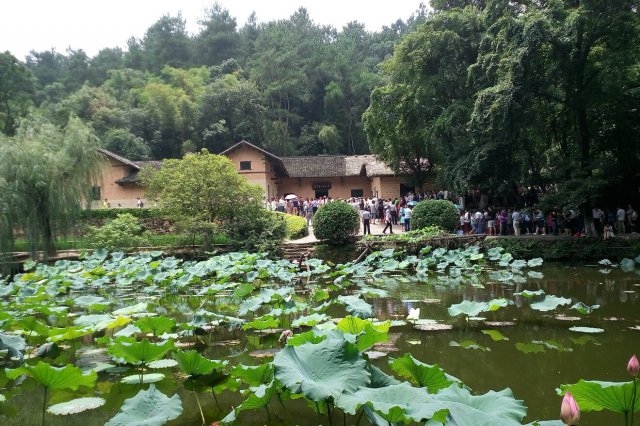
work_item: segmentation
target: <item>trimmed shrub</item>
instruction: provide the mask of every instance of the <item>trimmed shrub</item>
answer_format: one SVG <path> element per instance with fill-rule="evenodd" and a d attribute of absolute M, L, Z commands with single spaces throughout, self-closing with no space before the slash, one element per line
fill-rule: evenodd
<path fill-rule="evenodd" d="M 301 238 L 308 235 L 308 231 L 307 220 L 303 217 L 280 212 L 275 212 L 278 216 L 284 219 L 286 224 L 286 239 L 296 239 Z"/>
<path fill-rule="evenodd" d="M 458 211 L 450 201 L 442 200 L 426 200 L 418 203 L 413 209 L 411 216 L 411 229 L 414 230 L 422 229 L 431 226 L 437 226 L 447 231 L 453 231 L 455 227 L 459 222 L 459 215 Z"/>
<path fill-rule="evenodd" d="M 122 214 L 128 214 L 137 218 L 142 219 L 148 218 L 163 219 L 167 217 L 167 214 L 162 209 L 156 208 L 101 208 L 97 209 L 91 209 L 83 210 L 81 214 L 81 219 L 114 219 Z"/>
<path fill-rule="evenodd" d="M 321 206 L 314 215 L 313 220 L 314 234 L 317 239 L 326 241 L 333 244 L 341 244 L 349 240 L 359 232 L 360 220 L 358 213 L 348 204 L 340 201 L 334 201 Z"/>
<path fill-rule="evenodd" d="M 130 214 L 124 213 L 111 220 L 103 226 L 99 228 L 89 227 L 89 235 L 92 240 L 92 245 L 96 248 L 105 248 L 109 250 L 114 250 L 139 247 L 145 245 L 145 237 L 147 234 L 137 218 Z"/>

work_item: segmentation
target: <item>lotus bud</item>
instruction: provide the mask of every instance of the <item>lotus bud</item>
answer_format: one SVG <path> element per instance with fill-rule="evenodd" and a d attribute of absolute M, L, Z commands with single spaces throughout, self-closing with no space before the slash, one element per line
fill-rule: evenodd
<path fill-rule="evenodd" d="M 580 418 L 580 410 L 578 405 L 575 399 L 569 391 L 567 391 L 564 396 L 561 406 L 561 414 L 560 412 L 561 420 L 567 425 L 573 426 L 577 425 Z"/>
<path fill-rule="evenodd" d="M 628 363 L 627 370 L 631 376 L 636 377 L 637 377 L 640 370 L 640 364 L 635 354 L 630 358 L 630 359 Z"/>
<path fill-rule="evenodd" d="M 409 320 L 418 320 L 420 317 L 420 308 L 410 308 L 409 310 L 409 314 L 408 314 L 406 319 Z"/>

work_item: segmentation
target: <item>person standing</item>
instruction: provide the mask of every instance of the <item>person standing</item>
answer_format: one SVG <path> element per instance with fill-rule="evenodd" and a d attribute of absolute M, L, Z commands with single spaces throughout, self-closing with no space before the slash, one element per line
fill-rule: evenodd
<path fill-rule="evenodd" d="M 389 233 L 393 235 L 393 229 L 392 227 L 393 223 L 393 219 L 391 211 L 392 206 L 386 206 L 384 210 L 384 215 L 386 224 L 384 229 L 383 230 L 383 234 L 385 234 L 387 229 L 389 229 Z"/>
<path fill-rule="evenodd" d="M 144 207 L 144 203 L 140 197 L 137 198 L 137 203 L 136 203 L 138 208 L 142 208 Z"/>
<path fill-rule="evenodd" d="M 364 235 L 369 234 L 371 234 L 370 226 L 371 214 L 367 208 L 366 208 L 361 211 L 361 215 L 363 226 L 363 233 Z"/>
<path fill-rule="evenodd" d="M 411 206 L 407 205 L 404 209 L 404 231 L 409 232 L 411 228 L 410 227 L 411 215 L 412 213 Z"/>
<path fill-rule="evenodd" d="M 519 210 L 515 208 L 512 214 L 512 222 L 515 236 L 520 236 L 521 232 L 520 226 L 521 220 L 521 214 Z"/>
<path fill-rule="evenodd" d="M 625 210 L 620 207 L 618 207 L 616 213 L 617 222 L 616 223 L 616 230 L 618 234 L 623 234 L 626 232 L 625 229 L 625 222 L 626 214 Z"/>

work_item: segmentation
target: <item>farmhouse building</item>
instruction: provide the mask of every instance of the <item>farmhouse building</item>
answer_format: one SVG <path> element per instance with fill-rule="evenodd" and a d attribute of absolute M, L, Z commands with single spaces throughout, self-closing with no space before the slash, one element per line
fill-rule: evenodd
<path fill-rule="evenodd" d="M 368 197 L 394 198 L 414 189 L 407 176 L 396 175 L 391 169 L 372 155 L 347 156 L 343 155 L 279 157 L 246 141 L 241 141 L 221 153 L 229 158 L 234 164 L 238 172 L 247 178 L 249 182 L 261 186 L 267 199 L 276 198 L 292 193 L 305 198 L 315 198 L 326 196 L 333 198 Z M 94 206 L 101 206 L 102 200 L 107 199 L 112 207 L 135 207 L 137 198 L 144 198 L 144 189 L 139 182 L 138 173 L 143 167 L 151 166 L 160 167 L 161 161 L 132 161 L 104 149 L 99 150 L 107 159 L 101 173 L 101 179 L 93 189 Z"/>

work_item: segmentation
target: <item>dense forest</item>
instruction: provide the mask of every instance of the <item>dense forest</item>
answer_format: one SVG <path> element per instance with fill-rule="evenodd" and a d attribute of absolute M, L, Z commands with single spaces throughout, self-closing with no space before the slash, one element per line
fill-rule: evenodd
<path fill-rule="evenodd" d="M 340 29 L 316 24 L 303 7 L 286 19 L 259 24 L 254 14 L 242 26 L 222 7 L 214 3 L 201 20 L 198 34 L 188 34 L 182 16 L 163 16 L 139 39 L 131 38 L 126 49 L 106 48 L 90 59 L 82 50 L 31 52 L 23 63 L 7 52 L 0 54 L 0 129 L 9 138 L 19 129 L 20 118 L 34 112 L 62 127 L 75 116 L 90 127 L 104 147 L 133 160 L 172 158 L 204 148 L 217 153 L 243 138 L 280 155 L 356 154 L 373 152 L 397 170 L 410 172 L 418 185 L 435 172 L 441 185 L 460 193 L 476 189 L 505 205 L 522 204 L 528 191 L 548 206 L 588 209 L 593 203 L 636 201 L 640 195 L 638 167 L 640 160 L 640 28 L 637 0 L 433 0 L 405 20 L 399 20 L 377 32 L 368 31 L 355 21 Z"/>
<path fill-rule="evenodd" d="M 382 81 L 377 66 L 391 54 L 398 41 L 427 17 L 424 7 L 405 21 L 399 20 L 377 33 L 367 32 L 362 23 L 352 22 L 339 31 L 332 27 L 315 24 L 304 8 L 300 8 L 288 19 L 259 24 L 254 13 L 242 27 L 222 6 L 215 3 L 199 21 L 200 31 L 193 35 L 187 33 L 182 16 L 163 16 L 147 30 L 142 39 L 129 38 L 127 49 L 105 48 L 92 58 L 81 50 L 31 52 L 23 64 L 7 53 L 1 54 L 0 125 L 8 136 L 15 131 L 18 117 L 35 105 L 57 120 L 65 120 L 72 113 L 91 125 L 106 148 L 135 160 L 171 158 L 202 148 L 218 153 L 242 138 L 280 155 L 352 154 L 369 152 L 362 126 L 362 114 L 368 106 L 371 90 Z"/>

